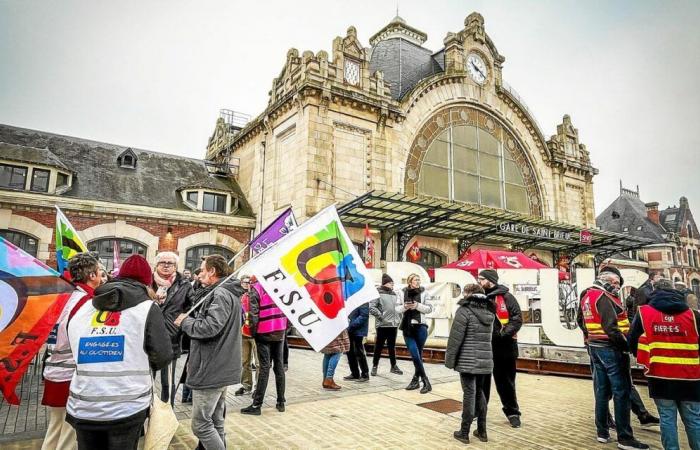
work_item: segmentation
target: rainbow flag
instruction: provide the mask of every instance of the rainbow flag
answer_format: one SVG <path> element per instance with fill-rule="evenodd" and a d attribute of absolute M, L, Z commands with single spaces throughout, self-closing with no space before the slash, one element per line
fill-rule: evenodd
<path fill-rule="evenodd" d="M 77 232 L 60 209 L 56 205 L 56 228 L 55 237 L 56 257 L 58 272 L 63 274 L 67 268 L 69 260 L 78 253 L 87 252 L 87 247 L 80 238 Z"/>
<path fill-rule="evenodd" d="M 8 404 L 19 405 L 19 399 L 15 392 L 15 387 L 26 371 L 28 366 L 48 337 L 62 310 L 75 288 L 71 284 L 60 278 L 58 273 L 0 236 L 0 388 Z"/>

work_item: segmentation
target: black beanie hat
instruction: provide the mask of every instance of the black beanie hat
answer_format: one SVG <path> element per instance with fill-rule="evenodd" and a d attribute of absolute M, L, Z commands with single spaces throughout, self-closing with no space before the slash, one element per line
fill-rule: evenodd
<path fill-rule="evenodd" d="M 388 283 L 392 283 L 393 281 L 393 280 L 388 274 L 384 273 L 382 276 L 381 284 L 384 285 L 385 285 Z"/>
<path fill-rule="evenodd" d="M 605 273 L 606 272 L 614 274 L 618 276 L 620 281 L 620 285 L 624 285 L 624 280 L 620 272 L 616 267 L 612 266 L 606 266 L 602 268 L 601 268 L 599 272 L 599 274 Z"/>
<path fill-rule="evenodd" d="M 492 283 L 497 284 L 499 279 L 497 271 L 492 269 L 485 269 L 487 270 L 482 270 L 479 274 L 479 275 Z"/>

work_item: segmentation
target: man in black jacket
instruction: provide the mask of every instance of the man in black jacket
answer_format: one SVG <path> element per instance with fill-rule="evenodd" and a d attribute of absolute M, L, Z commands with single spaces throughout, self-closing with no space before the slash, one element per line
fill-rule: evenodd
<path fill-rule="evenodd" d="M 505 286 L 498 284 L 498 273 L 490 268 L 480 272 L 478 278 L 479 283 L 484 289 L 488 298 L 493 301 L 496 309 L 496 317 L 494 321 L 492 340 L 494 367 L 493 375 L 497 390 L 503 406 L 503 411 L 513 428 L 517 428 L 521 426 L 519 406 L 517 400 L 515 380 L 516 376 L 516 363 L 518 355 L 517 332 L 522 326 L 522 316 L 520 307 L 516 299 Z M 485 386 L 485 392 L 488 400 L 491 386 Z"/>

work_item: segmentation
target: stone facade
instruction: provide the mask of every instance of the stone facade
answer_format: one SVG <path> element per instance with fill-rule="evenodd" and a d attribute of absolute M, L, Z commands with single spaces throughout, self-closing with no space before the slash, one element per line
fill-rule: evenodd
<path fill-rule="evenodd" d="M 273 80 L 268 107 L 242 129 L 233 130 L 220 120 L 209 142 L 207 157 L 214 161 L 241 160 L 237 180 L 257 217 L 259 230 L 290 204 L 302 221 L 331 203 L 342 204 L 368 191 L 375 190 L 421 195 L 415 188 L 421 174 L 424 151 L 441 131 L 454 124 L 472 124 L 496 136 L 512 154 L 524 180 L 529 204 L 529 215 L 586 227 L 595 226 L 592 180 L 597 170 L 591 166 L 589 154 L 569 116 L 565 115 L 554 136 L 548 140 L 521 98 L 503 80 L 502 67 L 505 60 L 485 31 L 482 15 L 474 13 L 466 17 L 462 31 L 448 33 L 442 50 L 434 52 L 421 47 L 427 36 L 398 17 L 370 39 L 371 47 L 363 47 L 355 28 L 350 26 L 345 36 L 333 40 L 333 53 L 289 50 L 282 72 Z M 483 60 L 488 75 L 481 84 L 470 75 L 466 66 L 467 57 L 474 54 Z M 456 242 L 447 242 L 438 246 L 450 258 L 456 257 Z"/>

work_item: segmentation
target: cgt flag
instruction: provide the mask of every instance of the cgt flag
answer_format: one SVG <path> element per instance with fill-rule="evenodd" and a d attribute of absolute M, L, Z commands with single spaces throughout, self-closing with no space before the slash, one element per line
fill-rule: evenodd
<path fill-rule="evenodd" d="M 295 327 L 315 350 L 319 351 L 348 326 L 348 314 L 357 307 L 377 297 L 377 292 L 369 274 L 340 221 L 335 207 L 331 205 L 301 225 L 260 256 L 250 262 L 250 271 L 258 280 Z"/>
<path fill-rule="evenodd" d="M 67 268 L 68 264 L 68 260 L 78 253 L 87 252 L 87 248 L 72 225 L 59 208 L 56 205 L 56 225 L 55 238 L 56 256 L 58 272 L 63 274 Z"/>
<path fill-rule="evenodd" d="M 27 367 L 46 340 L 74 289 L 72 285 L 60 278 L 58 273 L 4 239 L 0 237 L 0 388 L 7 402 L 18 406 L 19 400 L 15 392 L 15 387 L 26 371 Z"/>

